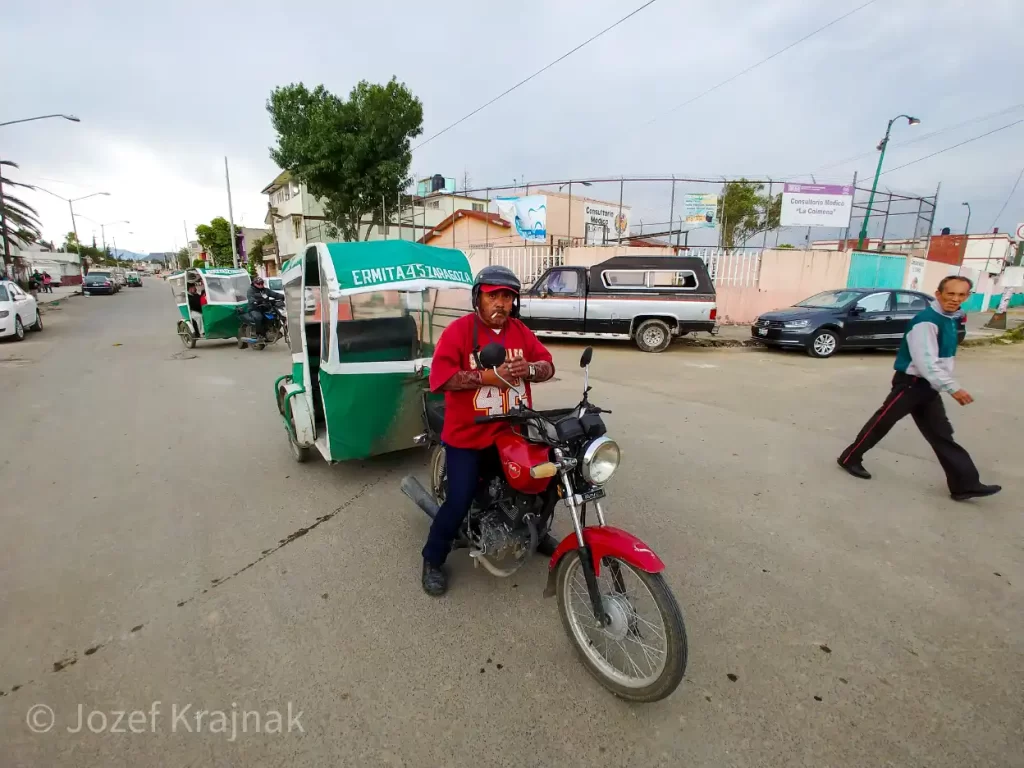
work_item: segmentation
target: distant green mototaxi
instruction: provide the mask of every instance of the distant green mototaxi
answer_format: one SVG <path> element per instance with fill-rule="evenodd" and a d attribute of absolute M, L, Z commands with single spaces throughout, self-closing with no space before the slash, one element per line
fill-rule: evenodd
<path fill-rule="evenodd" d="M 413 438 L 422 433 L 423 399 L 436 397 L 428 393 L 428 378 L 434 346 L 447 324 L 471 311 L 472 272 L 466 255 L 460 250 L 433 247 L 402 240 L 312 244 L 282 266 L 286 310 L 291 331 L 292 370 L 275 381 L 275 395 L 295 459 L 305 462 L 314 446 L 329 463 L 357 460 L 416 446 Z"/>
<path fill-rule="evenodd" d="M 242 269 L 222 268 L 191 268 L 187 270 L 175 272 L 167 278 L 181 318 L 177 323 L 177 332 L 186 348 L 195 348 L 197 339 L 239 339 L 240 313 L 247 307 L 247 296 L 251 281 L 249 273 Z M 189 300 L 190 286 L 195 288 L 195 298 Z"/>

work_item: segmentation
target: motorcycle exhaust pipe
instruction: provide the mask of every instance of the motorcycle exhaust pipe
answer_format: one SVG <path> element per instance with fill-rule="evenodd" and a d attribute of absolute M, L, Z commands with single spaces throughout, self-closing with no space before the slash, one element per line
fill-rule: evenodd
<path fill-rule="evenodd" d="M 411 475 L 407 475 L 402 481 L 400 486 L 403 493 L 409 498 L 426 514 L 433 520 L 435 518 L 439 508 L 437 503 L 423 486 L 418 479 Z"/>

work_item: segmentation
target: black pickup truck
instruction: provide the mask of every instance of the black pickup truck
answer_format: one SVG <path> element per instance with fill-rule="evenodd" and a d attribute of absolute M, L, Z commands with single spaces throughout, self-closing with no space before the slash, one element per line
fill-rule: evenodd
<path fill-rule="evenodd" d="M 661 352 L 668 348 L 674 338 L 690 332 L 715 332 L 717 311 L 715 289 L 704 262 L 700 258 L 664 256 L 652 257 L 625 256 L 615 257 L 590 267 L 559 266 L 548 269 L 521 297 L 521 320 L 539 336 L 574 338 L 602 338 L 632 340 L 644 352 Z"/>

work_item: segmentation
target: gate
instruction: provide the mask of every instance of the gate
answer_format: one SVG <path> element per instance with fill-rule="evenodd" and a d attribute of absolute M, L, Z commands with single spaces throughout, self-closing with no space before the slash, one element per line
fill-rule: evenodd
<path fill-rule="evenodd" d="M 878 254 L 855 251 L 851 254 L 851 259 L 848 273 L 847 288 L 889 288 L 898 289 L 903 287 L 906 264 L 906 256 Z"/>

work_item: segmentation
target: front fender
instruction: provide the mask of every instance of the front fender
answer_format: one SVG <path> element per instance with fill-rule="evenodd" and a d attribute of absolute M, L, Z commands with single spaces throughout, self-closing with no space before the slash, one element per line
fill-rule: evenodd
<path fill-rule="evenodd" d="M 627 531 L 611 526 L 588 526 L 583 529 L 583 539 L 591 552 L 594 563 L 595 576 L 600 576 L 601 561 L 605 557 L 614 557 L 640 570 L 650 573 L 660 573 L 665 567 L 663 561 L 641 540 Z M 578 544 L 575 533 L 571 533 L 560 542 L 549 562 L 549 574 L 544 596 L 549 597 L 555 594 L 554 578 L 556 570 L 562 557 L 577 550 Z"/>

